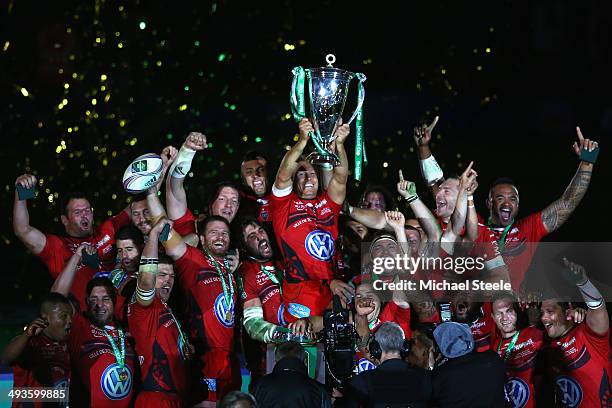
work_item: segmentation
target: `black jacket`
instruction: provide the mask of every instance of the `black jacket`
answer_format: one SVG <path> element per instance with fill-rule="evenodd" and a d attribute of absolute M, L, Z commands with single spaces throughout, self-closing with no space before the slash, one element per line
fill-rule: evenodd
<path fill-rule="evenodd" d="M 361 373 L 352 379 L 345 394 L 351 407 L 426 407 L 431 397 L 432 387 L 430 373 L 420 368 L 413 368 L 400 359 L 391 359 L 385 361 L 375 369 Z"/>
<path fill-rule="evenodd" d="M 504 386 L 505 382 L 505 367 L 502 361 L 494 351 L 487 351 L 481 353 L 475 352 L 456 358 L 450 359 L 434 370 L 432 375 L 433 389 L 433 400 L 442 408 L 449 407 L 458 408 L 462 407 L 471 408 L 492 408 L 505 406 Z"/>
<path fill-rule="evenodd" d="M 323 385 L 312 379 L 308 376 L 305 364 L 300 360 L 294 357 L 287 357 L 278 361 L 274 367 L 273 372 L 257 380 L 249 386 L 249 390 L 254 396 L 259 407 L 263 408 L 268 407 L 281 408 L 285 407 L 290 408 L 331 408 L 331 400 Z"/>

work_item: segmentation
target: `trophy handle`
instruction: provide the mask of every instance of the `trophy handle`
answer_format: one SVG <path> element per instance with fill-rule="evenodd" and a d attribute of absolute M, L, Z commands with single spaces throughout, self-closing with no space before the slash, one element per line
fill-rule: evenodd
<path fill-rule="evenodd" d="M 354 73 L 359 82 L 358 85 L 358 97 L 357 106 L 355 110 L 347 123 L 350 125 L 355 118 L 361 110 L 365 96 L 365 90 L 363 84 L 366 80 L 366 76 L 361 73 Z"/>

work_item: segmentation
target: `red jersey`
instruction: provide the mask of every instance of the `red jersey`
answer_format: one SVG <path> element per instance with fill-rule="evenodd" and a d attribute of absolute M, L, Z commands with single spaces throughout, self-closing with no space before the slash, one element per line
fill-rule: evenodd
<path fill-rule="evenodd" d="M 495 341 L 497 331 L 497 327 L 491 315 L 491 306 L 490 302 L 484 302 L 482 309 L 482 317 L 473 322 L 470 326 L 475 343 L 475 347 L 478 352 L 483 352 L 491 349 L 492 345 Z"/>
<path fill-rule="evenodd" d="M 411 338 L 410 321 L 411 312 L 409 308 L 403 308 L 399 306 L 393 301 L 388 301 L 383 307 L 376 321 L 372 322 L 370 325 L 370 329 L 373 335 L 381 324 L 387 322 L 395 322 L 401 327 L 407 340 Z"/>
<path fill-rule="evenodd" d="M 68 348 L 72 365 L 72 376 L 70 393 L 71 405 L 78 406 L 105 407 L 130 407 L 138 374 L 135 370 L 135 352 L 132 344 L 133 340 L 129 333 L 124 333 L 125 343 L 125 364 L 122 370 L 118 364 L 111 345 L 105 334 L 105 331 L 112 337 L 119 351 L 121 351 L 119 332 L 114 326 L 107 325 L 102 329 L 94 325 L 86 318 L 80 314 L 75 314 L 68 342 Z"/>
<path fill-rule="evenodd" d="M 134 300 L 128 306 L 128 319 L 141 367 L 142 391 L 169 393 L 184 396 L 187 390 L 188 383 L 185 347 L 187 347 L 186 340 L 181 334 L 181 330 L 171 310 L 159 297 L 155 296 L 153 302 L 147 307 L 143 306 Z"/>
<path fill-rule="evenodd" d="M 279 191 L 274 187 L 270 202 L 270 210 L 275 234 L 286 264 L 286 281 L 290 283 L 296 283 L 308 280 L 331 280 L 334 275 L 334 263 L 335 243 L 338 237 L 338 217 L 341 210 L 341 206 L 333 202 L 326 192 L 312 200 L 302 200 L 290 189 Z"/>
<path fill-rule="evenodd" d="M 236 283 L 232 274 L 227 273 L 222 259 L 216 259 L 223 273 L 225 281 L 229 291 L 230 282 L 234 289 L 228 305 L 224 295 L 223 285 L 213 262 L 200 250 L 187 245 L 185 254 L 174 263 L 181 289 L 185 292 L 187 307 L 186 311 L 190 324 L 191 339 L 202 341 L 207 349 L 221 348 L 228 351 L 232 351 L 235 317 L 234 312 L 236 299 Z"/>
<path fill-rule="evenodd" d="M 85 301 L 86 285 L 97 273 L 111 271 L 115 265 L 115 254 L 114 247 L 116 230 L 125 225 L 129 225 L 131 221 L 128 212 L 123 211 L 117 215 L 106 220 L 98 227 L 90 237 L 84 238 L 78 238 L 67 236 L 60 236 L 52 234 L 45 234 L 46 242 L 43 249 L 38 255 L 48 269 L 52 277 L 56 279 L 63 269 L 66 263 L 74 253 L 81 243 L 88 242 L 97 247 L 100 264 L 96 271 L 84 265 L 78 266 L 70 292 L 69 297 L 82 312 L 88 308 Z"/>
<path fill-rule="evenodd" d="M 183 237 L 192 234 L 196 234 L 196 221 L 197 219 L 189 209 L 187 209 L 184 215 L 174 221 L 173 228 L 175 231 Z"/>
<path fill-rule="evenodd" d="M 26 346 L 18 360 L 11 365 L 13 369 L 13 388 L 32 387 L 41 387 L 68 388 L 70 375 L 70 363 L 67 345 L 65 342 L 56 342 L 42 333 L 29 339 Z M 23 403 L 13 403 L 13 407 L 29 406 L 42 407 L 43 403 L 34 403 L 34 405 Z"/>
<path fill-rule="evenodd" d="M 262 305 L 265 321 L 278 325 L 285 326 L 286 323 L 283 317 L 283 313 L 284 307 L 281 295 L 279 283 L 282 283 L 282 275 L 279 271 L 279 267 L 273 261 L 259 262 L 250 258 L 241 263 L 238 271 L 241 278 L 243 291 L 241 297 L 243 303 L 253 299 L 259 299 Z M 271 279 L 274 278 L 276 282 Z"/>
<path fill-rule="evenodd" d="M 546 350 L 548 365 L 551 369 L 555 385 L 557 406 L 589 408 L 612 407 L 612 387 L 610 379 L 612 368 L 610 361 L 610 354 L 609 331 L 603 335 L 595 334 L 584 321 L 572 329 L 563 337 L 556 339 L 549 339 Z"/>
<path fill-rule="evenodd" d="M 543 332 L 535 327 L 528 327 L 520 331 L 520 332 L 509 355 L 506 356 L 508 348 L 513 338 L 501 338 L 496 341 L 493 348 L 504 361 L 506 368 L 507 381 L 506 382 L 506 393 L 512 408 L 531 408 L 535 407 L 536 400 L 535 395 L 535 385 L 534 371 L 538 354 L 544 345 Z"/>
<path fill-rule="evenodd" d="M 541 212 L 538 212 L 514 222 L 507 233 L 502 253 L 503 258 L 509 269 L 512 285 L 515 290 L 519 289 L 538 246 L 534 244 L 542 240 L 548 233 L 542 221 Z M 494 235 L 498 242 L 501 238 L 505 228 L 499 227 L 488 227 Z"/>
<path fill-rule="evenodd" d="M 266 193 L 263 197 L 259 197 L 247 192 L 241 191 L 240 194 L 241 198 L 240 205 L 238 212 L 239 216 L 247 215 L 256 218 L 258 222 L 262 223 L 264 225 L 271 224 L 272 220 L 270 214 L 270 203 L 271 193 Z"/>

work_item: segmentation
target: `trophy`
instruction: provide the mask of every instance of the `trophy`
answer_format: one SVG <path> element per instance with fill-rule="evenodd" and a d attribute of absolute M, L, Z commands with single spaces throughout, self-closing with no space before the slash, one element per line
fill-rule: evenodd
<path fill-rule="evenodd" d="M 293 76 L 290 99 L 294 119 L 298 121 L 305 117 L 310 118 L 315 131 L 310 135 L 316 150 L 307 157 L 312 165 L 321 165 L 327 167 L 336 166 L 340 163 L 337 155 L 330 149 L 335 138 L 334 133 L 342 116 L 350 83 L 354 77 L 358 79 L 358 96 L 356 109 L 346 123 L 350 124 L 357 118 L 355 161 L 355 177 L 358 181 L 361 176 L 361 161 L 367 162 L 364 151 L 362 127 L 362 109 L 365 93 L 363 83 L 366 79 L 364 74 L 351 72 L 333 67 L 336 57 L 330 53 L 326 57 L 327 66 L 319 68 L 307 68 L 297 67 L 292 70 Z M 309 105 L 308 116 L 306 112 L 305 89 L 306 82 Z"/>

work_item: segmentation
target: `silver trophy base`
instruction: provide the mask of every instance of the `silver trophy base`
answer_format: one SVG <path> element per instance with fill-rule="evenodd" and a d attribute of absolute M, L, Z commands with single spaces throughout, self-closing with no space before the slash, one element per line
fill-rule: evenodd
<path fill-rule="evenodd" d="M 334 153 L 325 154 L 325 155 L 318 152 L 313 152 L 307 156 L 307 160 L 313 165 L 326 166 L 330 166 L 335 167 L 339 165 L 340 161 L 336 154 Z"/>

